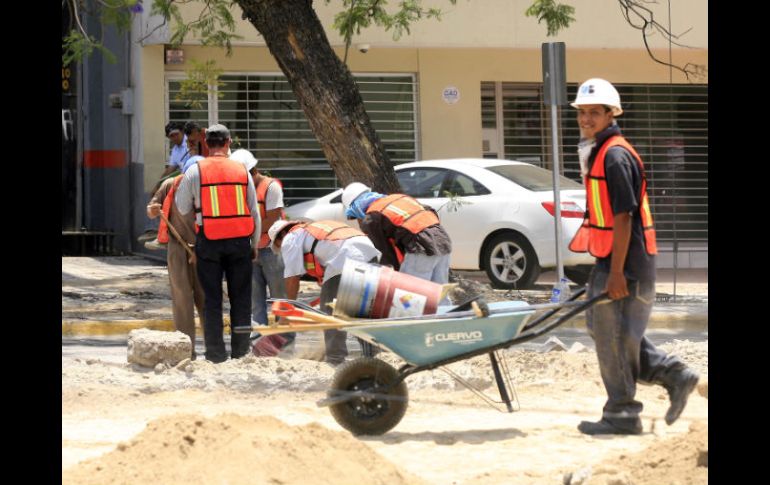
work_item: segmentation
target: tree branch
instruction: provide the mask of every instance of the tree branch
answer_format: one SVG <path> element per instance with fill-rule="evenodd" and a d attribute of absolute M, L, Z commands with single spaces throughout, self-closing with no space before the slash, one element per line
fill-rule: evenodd
<path fill-rule="evenodd" d="M 689 63 L 682 67 L 661 60 L 655 57 L 649 45 L 648 38 L 649 32 L 653 29 L 658 32 L 671 43 L 684 48 L 693 49 L 693 47 L 676 42 L 672 39 L 677 39 L 691 30 L 691 28 L 679 35 L 675 35 L 654 19 L 654 14 L 652 10 L 640 4 L 638 0 L 618 0 L 621 11 L 628 24 L 641 31 L 644 44 L 650 58 L 657 63 L 673 68 L 683 73 L 688 81 L 691 81 L 691 75 L 697 78 L 703 77 L 707 71 L 706 66 Z M 643 23 L 637 25 L 631 15 Z M 657 2 L 649 0 L 640 0 L 645 3 L 657 3 Z"/>

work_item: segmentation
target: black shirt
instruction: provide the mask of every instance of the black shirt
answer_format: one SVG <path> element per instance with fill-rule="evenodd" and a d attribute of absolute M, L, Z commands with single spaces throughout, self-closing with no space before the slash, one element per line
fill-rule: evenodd
<path fill-rule="evenodd" d="M 394 239 L 401 253 L 422 253 L 429 256 L 450 254 L 452 249 L 450 237 L 439 223 L 428 227 L 416 234 L 412 234 L 408 229 L 394 225 L 382 212 L 369 212 L 364 219 L 359 221 L 360 228 L 371 240 L 376 248 L 382 253 L 380 264 L 392 266 L 396 271 L 400 268 L 395 252 L 388 239 Z M 422 206 L 429 210 L 435 212 L 431 207 Z"/>
<path fill-rule="evenodd" d="M 633 214 L 631 236 L 623 272 L 628 280 L 655 281 L 655 255 L 649 255 L 646 251 L 640 209 L 642 176 L 639 165 L 633 155 L 623 147 L 615 146 L 608 150 L 605 159 L 605 175 L 612 209 L 614 215 L 631 212 Z M 596 135 L 597 143 L 590 155 L 588 167 L 590 171 L 599 148 L 605 144 L 611 136 L 621 134 L 619 127 L 615 123 Z M 597 258 L 597 269 L 609 273 L 611 266 L 611 254 L 604 258 Z"/>

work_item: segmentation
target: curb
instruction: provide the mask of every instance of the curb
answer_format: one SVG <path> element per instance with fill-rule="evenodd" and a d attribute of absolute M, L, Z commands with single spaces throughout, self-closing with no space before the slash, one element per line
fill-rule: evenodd
<path fill-rule="evenodd" d="M 143 320 L 62 320 L 62 337 L 93 336 L 107 336 L 128 335 L 130 331 L 143 328 L 152 330 L 163 331 L 175 331 L 175 326 L 173 320 L 155 319 L 147 319 Z M 230 322 L 228 317 L 224 317 L 224 332 L 230 334 Z M 202 332 L 199 319 L 195 318 L 195 324 L 196 332 Z"/>

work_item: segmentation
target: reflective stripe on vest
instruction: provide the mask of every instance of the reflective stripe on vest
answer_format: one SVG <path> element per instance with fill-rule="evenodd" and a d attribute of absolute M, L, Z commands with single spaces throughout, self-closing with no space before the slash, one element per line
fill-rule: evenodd
<path fill-rule="evenodd" d="M 386 216 L 395 226 L 405 228 L 414 235 L 429 227 L 441 223 L 435 213 L 426 209 L 416 200 L 410 196 L 403 194 L 393 194 L 381 198 L 373 202 L 366 211 L 367 213 L 379 212 Z"/>
<path fill-rule="evenodd" d="M 256 189 L 257 199 L 260 215 L 260 219 L 264 221 L 266 216 L 266 197 L 269 187 L 272 182 L 276 182 L 282 187 L 280 180 L 268 177 L 263 177 Z M 263 222 L 262 229 L 258 246 L 260 249 L 268 247 L 270 244 L 270 239 L 268 233 L 269 227 Z M 283 208 L 280 208 L 279 220 L 285 220 L 286 216 Z"/>
<path fill-rule="evenodd" d="M 612 252 L 614 219 L 605 174 L 605 162 L 607 151 L 614 146 L 621 146 L 630 152 L 638 163 L 642 179 L 641 190 L 641 203 L 639 209 L 642 221 L 646 252 L 652 255 L 657 254 L 656 238 L 646 189 L 647 185 L 643 164 L 641 158 L 635 150 L 622 136 L 617 135 L 610 138 L 599 150 L 589 173 L 585 178 L 587 207 L 584 221 L 570 243 L 569 249 L 575 252 L 589 252 L 595 257 L 604 258 Z"/>
<path fill-rule="evenodd" d="M 254 231 L 254 221 L 250 213 L 247 202 L 248 174 L 242 164 L 223 157 L 213 157 L 198 161 L 200 177 L 200 193 L 201 211 L 203 230 L 206 237 L 213 240 L 237 238 L 250 236 Z"/>
<path fill-rule="evenodd" d="M 183 176 L 182 173 L 175 178 L 171 188 L 164 199 L 161 209 L 167 219 L 170 219 L 170 208 L 175 196 L 175 192 L 182 180 Z M 161 219 L 159 225 L 157 238 L 159 242 L 165 244 L 169 242 L 169 230 L 165 220 Z"/>
<path fill-rule="evenodd" d="M 288 231 L 293 232 L 300 229 L 307 231 L 315 240 L 312 245 L 310 252 L 303 254 L 304 267 L 308 275 L 316 278 L 319 284 L 322 284 L 325 269 L 317 260 L 314 253 L 318 241 L 326 240 L 330 241 L 343 240 L 358 236 L 366 236 L 361 231 L 341 222 L 330 220 L 324 220 L 311 223 L 297 224 Z"/>

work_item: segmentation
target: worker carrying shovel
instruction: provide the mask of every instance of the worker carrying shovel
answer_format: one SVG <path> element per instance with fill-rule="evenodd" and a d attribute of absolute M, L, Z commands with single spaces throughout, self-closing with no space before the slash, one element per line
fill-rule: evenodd
<path fill-rule="evenodd" d="M 337 295 L 339 288 L 343 266 L 347 259 L 358 261 L 375 263 L 379 261 L 381 253 L 364 233 L 341 222 L 329 220 L 318 221 L 310 223 L 298 221 L 277 220 L 269 229 L 270 246 L 273 251 L 281 254 L 284 264 L 284 275 L 288 300 L 296 300 L 299 291 L 300 277 L 305 274 L 315 277 L 321 286 L 320 303 L 321 311 L 332 315 L 332 310 L 327 304 L 332 302 Z M 334 329 L 324 330 L 325 352 L 325 362 L 335 366 L 343 362 L 348 354 L 346 340 L 347 332 Z M 362 347 L 366 355 L 371 355 L 372 350 L 367 343 L 361 341 Z"/>
<path fill-rule="evenodd" d="M 175 329 L 189 336 L 192 344 L 192 359 L 196 359 L 195 346 L 196 336 L 194 314 L 194 308 L 197 308 L 203 326 L 204 293 L 197 276 L 195 257 L 192 249 L 195 239 L 195 213 L 191 212 L 184 216 L 178 211 L 174 199 L 174 194 L 184 175 L 180 174 L 163 182 L 147 206 L 147 216 L 151 219 L 161 216 L 162 222 L 159 228 L 158 241 L 163 244 L 167 244 L 167 261 L 172 301 L 172 310 Z"/>

